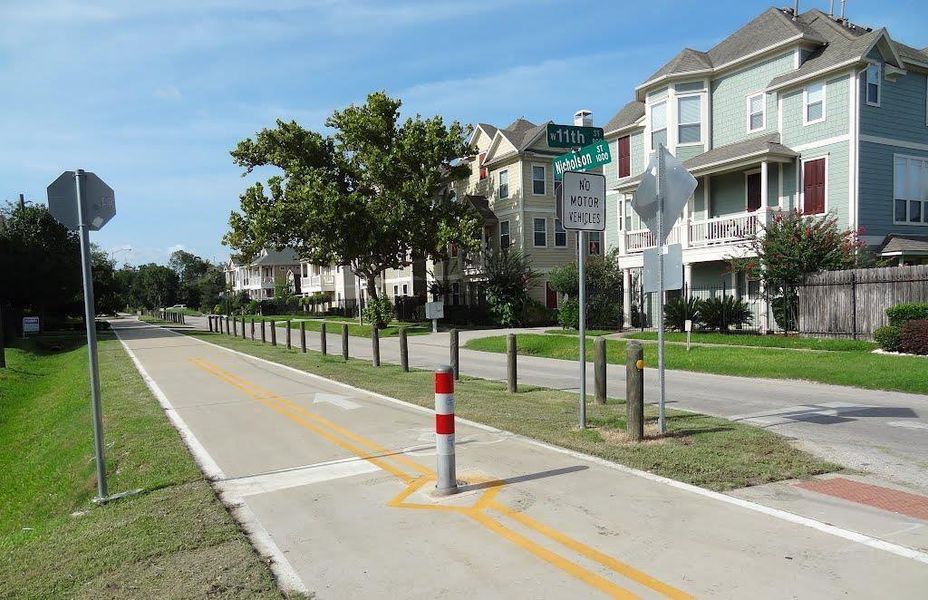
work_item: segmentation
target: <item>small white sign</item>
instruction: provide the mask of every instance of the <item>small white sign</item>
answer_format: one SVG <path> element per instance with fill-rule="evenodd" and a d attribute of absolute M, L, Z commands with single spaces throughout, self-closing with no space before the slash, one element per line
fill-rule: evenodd
<path fill-rule="evenodd" d="M 563 226 L 566 230 L 591 231 L 605 231 L 606 205 L 605 175 L 583 172 L 567 171 L 563 175 L 559 216 Z"/>
<path fill-rule="evenodd" d="M 41 331 L 40 324 L 40 317 L 23 317 L 22 322 L 23 335 L 30 333 L 38 333 Z"/>
<path fill-rule="evenodd" d="M 691 332 L 692 330 L 692 320 L 690 319 L 686 319 L 685 322 L 685 331 L 687 332 Z"/>
<path fill-rule="evenodd" d="M 439 319 L 444 319 L 444 303 L 440 301 L 435 302 L 427 302 L 425 306 L 426 318 L 430 320 Z"/>

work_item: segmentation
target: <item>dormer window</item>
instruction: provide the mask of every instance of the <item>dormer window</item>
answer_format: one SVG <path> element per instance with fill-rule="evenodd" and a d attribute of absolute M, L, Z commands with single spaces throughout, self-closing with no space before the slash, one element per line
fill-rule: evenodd
<path fill-rule="evenodd" d="M 765 97 L 764 93 L 759 93 L 747 98 L 747 113 L 748 133 L 764 130 L 766 126 L 765 119 Z"/>
<path fill-rule="evenodd" d="M 701 143 L 701 96 L 697 95 L 681 96 L 677 99 L 678 108 L 678 143 L 681 144 Z"/>
<path fill-rule="evenodd" d="M 825 87 L 823 83 L 819 82 L 807 86 L 804 91 L 804 125 L 820 122 L 825 120 Z"/>
<path fill-rule="evenodd" d="M 656 150 L 660 144 L 667 145 L 667 105 L 665 100 L 655 104 L 651 108 L 651 146 L 652 150 Z"/>
<path fill-rule="evenodd" d="M 882 66 L 877 63 L 869 65 L 866 71 L 866 101 L 867 105 L 879 107 L 881 98 L 881 84 Z"/>

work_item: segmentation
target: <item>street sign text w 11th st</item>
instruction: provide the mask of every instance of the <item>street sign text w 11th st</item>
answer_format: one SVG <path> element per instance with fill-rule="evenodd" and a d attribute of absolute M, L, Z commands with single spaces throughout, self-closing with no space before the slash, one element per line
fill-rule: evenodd
<path fill-rule="evenodd" d="M 563 174 L 563 179 L 561 187 L 561 200 L 558 206 L 558 216 L 564 228 L 568 230 L 589 231 L 605 231 L 606 204 L 605 175 L 591 173 L 568 171 Z"/>
<path fill-rule="evenodd" d="M 574 152 L 566 153 L 553 159 L 554 173 L 556 180 L 560 180 L 563 174 L 568 171 L 588 171 L 611 162 L 611 155 L 608 143 L 603 141 L 581 148 Z"/>
<path fill-rule="evenodd" d="M 603 128 L 583 126 L 568 125 L 549 123 L 547 126 L 547 143 L 549 147 L 556 148 L 565 148 L 582 147 L 603 140 L 604 136 Z"/>

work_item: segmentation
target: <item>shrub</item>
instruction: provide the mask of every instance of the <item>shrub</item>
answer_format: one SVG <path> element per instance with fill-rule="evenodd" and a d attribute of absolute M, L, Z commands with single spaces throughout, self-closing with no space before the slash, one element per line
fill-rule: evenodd
<path fill-rule="evenodd" d="M 670 328 L 680 331 L 685 330 L 685 320 L 692 320 L 694 329 L 701 318 L 699 310 L 700 306 L 699 300 L 695 298 L 687 298 L 680 297 L 669 300 L 665 305 L 665 325 Z"/>
<path fill-rule="evenodd" d="M 899 345 L 899 350 L 905 353 L 921 355 L 928 355 L 928 319 L 915 319 L 907 321 L 902 327 Z"/>
<path fill-rule="evenodd" d="M 885 351 L 892 352 L 898 352 L 901 339 L 901 327 L 893 325 L 886 325 L 878 328 L 873 332 L 874 341 L 879 344 L 880 348 Z"/>
<path fill-rule="evenodd" d="M 579 323 L 579 304 L 578 299 L 574 297 L 562 301 L 558 309 L 558 314 L 557 318 L 559 325 L 565 328 L 578 329 Z"/>
<path fill-rule="evenodd" d="M 928 319 L 928 303 L 908 303 L 898 304 L 886 310 L 885 312 L 889 320 L 889 324 L 901 327 L 907 322 L 913 320 L 924 320 Z"/>
<path fill-rule="evenodd" d="M 387 298 L 382 297 L 370 300 L 364 310 L 364 315 L 368 322 L 380 329 L 382 329 L 389 325 L 393 318 L 393 306 Z"/>
<path fill-rule="evenodd" d="M 222 308 L 220 304 L 216 304 L 213 306 L 212 313 L 215 314 L 222 314 Z"/>
<path fill-rule="evenodd" d="M 771 308 L 776 324 L 785 331 L 798 331 L 796 317 L 798 310 L 798 296 L 794 293 L 787 293 L 787 294 L 776 296 L 771 299 Z"/>
<path fill-rule="evenodd" d="M 534 299 L 529 298 L 524 305 L 520 321 L 525 326 L 530 327 L 551 325 L 558 321 L 559 315 L 555 315 L 556 311 L 547 308 L 546 306 Z"/>
<path fill-rule="evenodd" d="M 710 298 L 699 301 L 699 311 L 703 324 L 707 329 L 725 332 L 731 327 L 736 327 L 749 324 L 753 321 L 753 316 L 745 302 L 732 296 L 726 296 L 722 298 Z"/>

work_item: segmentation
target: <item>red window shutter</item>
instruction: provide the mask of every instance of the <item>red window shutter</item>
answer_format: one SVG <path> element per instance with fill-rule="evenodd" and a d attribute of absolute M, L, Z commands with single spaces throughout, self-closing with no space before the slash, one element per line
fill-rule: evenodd
<path fill-rule="evenodd" d="M 479 153 L 479 176 L 480 180 L 486 179 L 488 175 L 487 169 L 484 165 L 484 160 L 487 153 Z"/>
<path fill-rule="evenodd" d="M 630 141 L 629 136 L 618 138 L 618 177 L 628 177 L 630 174 Z"/>
<path fill-rule="evenodd" d="M 804 162 L 803 175 L 803 192 L 804 196 L 803 209 L 804 214 L 819 214 L 825 212 L 825 158 Z"/>
<path fill-rule="evenodd" d="M 758 210 L 761 206 L 762 191 L 761 188 L 761 174 L 759 173 L 749 174 L 747 178 L 747 210 L 750 212 Z"/>

